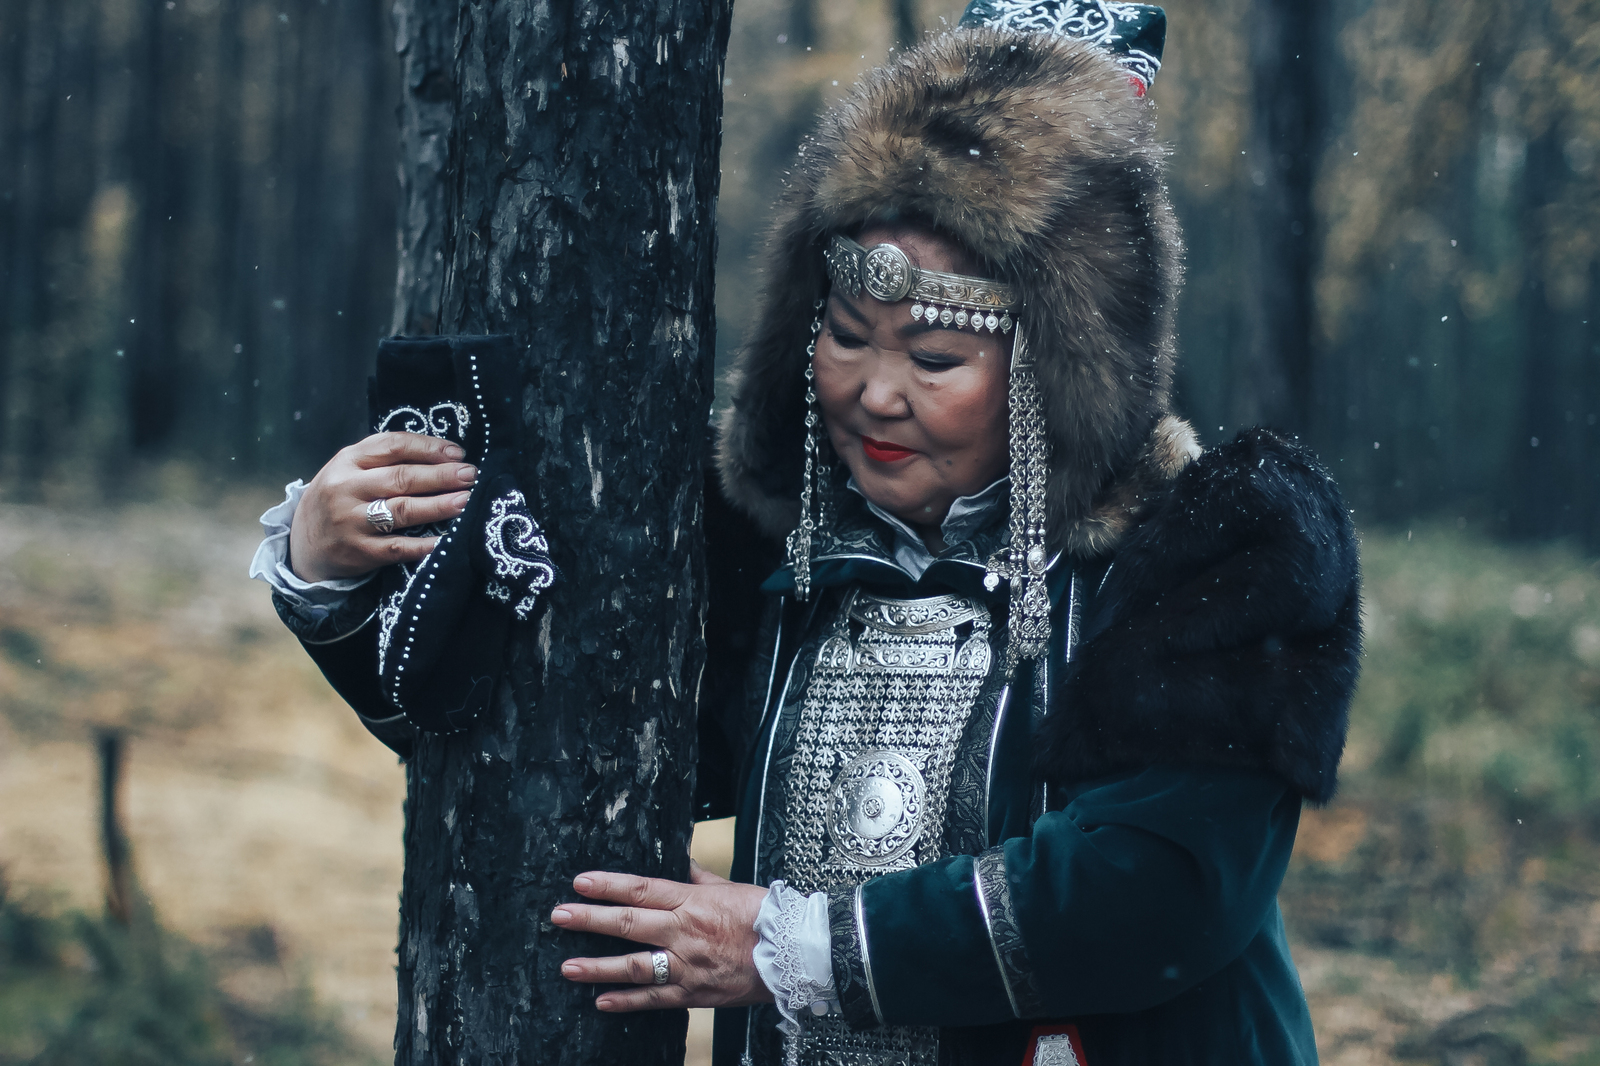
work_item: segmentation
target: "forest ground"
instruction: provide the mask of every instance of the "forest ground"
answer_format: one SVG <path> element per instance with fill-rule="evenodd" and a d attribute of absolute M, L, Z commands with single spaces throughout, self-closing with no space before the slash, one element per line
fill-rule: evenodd
<path fill-rule="evenodd" d="M 0 867 L 10 898 L 39 913 L 101 912 L 95 729 L 112 726 L 128 735 L 124 809 L 136 874 L 162 924 L 199 946 L 226 1001 L 266 1011 L 309 989 L 320 1016 L 378 1062 L 391 1048 L 403 777 L 395 758 L 363 732 L 273 616 L 265 589 L 244 577 L 268 494 L 242 492 L 207 510 L 177 504 L 74 513 L 15 506 L 0 507 Z M 1564 547 L 1505 549 L 1447 529 L 1369 533 L 1366 537 L 1368 655 L 1341 795 L 1326 811 L 1307 812 L 1282 899 L 1326 1064 L 1600 1063 L 1600 772 L 1589 768 L 1600 755 L 1600 571 Z M 6 973 L 0 956 L 0 1019 L 61 1017 L 68 1005 L 47 1003 Z M 710 866 L 727 863 L 726 824 L 700 834 L 696 849 Z M 691 1027 L 691 1065 L 705 1062 L 709 1026 L 698 1016 Z M 0 1044 L 0 1063 L 26 1055 L 32 1039 L 20 1029 Z M 83 955 L 63 950 L 60 965 L 89 969 Z"/>

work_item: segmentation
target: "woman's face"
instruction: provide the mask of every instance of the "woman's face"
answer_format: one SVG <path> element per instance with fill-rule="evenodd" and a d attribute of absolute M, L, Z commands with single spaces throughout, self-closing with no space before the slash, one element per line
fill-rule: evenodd
<path fill-rule="evenodd" d="M 835 290 L 826 306 L 814 361 L 816 391 L 829 438 L 867 498 L 895 516 L 917 525 L 939 525 L 954 499 L 980 490 L 1007 472 L 1007 406 L 1010 336 L 932 326 L 912 319 L 909 299 L 885 305 L 863 292 L 858 298 Z M 925 230 L 873 227 L 855 238 L 865 248 L 886 241 L 897 244 L 919 268 L 963 274 L 975 273 L 972 262 L 957 245 Z"/>

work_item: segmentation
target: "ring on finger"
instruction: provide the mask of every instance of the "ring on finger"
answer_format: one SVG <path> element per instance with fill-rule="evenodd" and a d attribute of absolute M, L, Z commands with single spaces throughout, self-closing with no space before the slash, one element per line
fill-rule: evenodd
<path fill-rule="evenodd" d="M 652 984 L 659 986 L 669 984 L 669 954 L 664 950 L 653 950 L 650 954 L 652 973 Z"/>
<path fill-rule="evenodd" d="M 394 515 L 388 505 L 388 501 L 383 499 L 375 499 L 368 504 L 365 514 L 368 523 L 374 531 L 380 534 L 391 534 L 394 530 Z"/>

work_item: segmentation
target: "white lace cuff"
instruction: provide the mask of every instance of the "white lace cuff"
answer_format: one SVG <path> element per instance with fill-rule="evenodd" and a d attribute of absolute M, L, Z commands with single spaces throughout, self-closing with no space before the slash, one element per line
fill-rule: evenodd
<path fill-rule="evenodd" d="M 840 1010 L 833 979 L 826 892 L 806 896 L 779 880 L 773 882 L 758 914 L 754 928 L 761 938 L 753 953 L 755 965 L 784 1019 L 779 1028 L 791 1037 L 799 1032 L 799 1014 L 821 1015 Z"/>
<path fill-rule="evenodd" d="M 369 582 L 375 574 L 353 578 L 308 582 L 296 575 L 289 564 L 289 547 L 292 522 L 305 486 L 304 481 L 296 480 L 285 487 L 286 499 L 261 515 L 264 537 L 252 560 L 249 576 L 265 582 L 293 606 L 314 614 L 320 610 L 323 614 L 346 600 L 351 592 Z"/>

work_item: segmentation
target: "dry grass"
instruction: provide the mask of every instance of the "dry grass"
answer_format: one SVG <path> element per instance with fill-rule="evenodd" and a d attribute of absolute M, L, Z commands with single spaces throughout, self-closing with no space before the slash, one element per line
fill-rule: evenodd
<path fill-rule="evenodd" d="M 97 834 L 97 775 L 91 736 L 97 727 L 123 728 L 129 736 L 124 810 L 138 876 L 165 924 L 235 963 L 224 970 L 223 985 L 247 999 L 276 992 L 283 967 L 303 967 L 319 997 L 362 1042 L 382 1054 L 391 1046 L 394 1011 L 393 949 L 401 862 L 403 775 L 394 757 L 368 737 L 273 616 L 265 589 L 246 580 L 245 569 L 257 538 L 251 517 L 270 500 L 264 496 L 218 512 L 161 509 L 72 516 L 18 507 L 0 510 L 0 859 L 12 884 L 48 895 L 56 907 L 98 911 L 103 886 Z M 265 936 L 275 945 L 264 965 L 233 947 Z"/>
<path fill-rule="evenodd" d="M 253 518 L 273 497 L 241 497 L 218 511 L 158 508 L 75 515 L 21 507 L 0 508 L 0 868 L 13 886 L 49 910 L 99 911 L 104 886 L 97 823 L 98 775 L 93 739 L 96 728 L 117 727 L 129 735 L 124 807 L 138 877 L 164 924 L 210 950 L 224 990 L 245 1003 L 270 1003 L 305 975 L 319 1000 L 362 1045 L 386 1059 L 393 1041 L 396 899 L 400 888 L 403 773 L 393 756 L 367 735 L 273 615 L 266 588 L 244 577 L 259 534 Z M 725 871 L 731 859 L 731 823 L 711 823 L 696 838 L 697 858 Z M 709 1017 L 691 1025 L 691 1046 L 709 1061 Z"/>
<path fill-rule="evenodd" d="M 1282 897 L 1326 1063 L 1600 1063 L 1600 775 L 1591 769 L 1600 748 L 1600 565 L 1561 545 L 1509 549 L 1448 529 L 1420 528 L 1365 537 L 1367 653 L 1338 800 L 1328 811 L 1307 813 Z"/>

